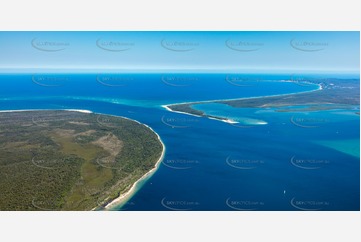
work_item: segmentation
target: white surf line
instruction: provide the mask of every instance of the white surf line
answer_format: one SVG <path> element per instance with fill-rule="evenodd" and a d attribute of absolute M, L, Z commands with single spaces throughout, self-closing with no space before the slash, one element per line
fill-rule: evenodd
<path fill-rule="evenodd" d="M 225 119 L 210 117 L 206 117 L 210 119 L 219 121 L 231 124 L 235 124 L 240 123 L 231 119 Z"/>
<path fill-rule="evenodd" d="M 169 105 L 162 105 L 160 106 L 171 112 L 184 114 L 197 117 L 202 117 L 202 116 L 189 113 L 180 111 L 172 110 L 172 109 L 167 106 Z M 173 105 L 177 105 L 175 104 L 170 104 Z"/>
<path fill-rule="evenodd" d="M 113 115 L 100 113 L 93 113 L 95 114 L 111 116 L 119 118 L 123 118 L 128 120 L 133 121 L 148 128 L 154 133 L 155 133 L 162 146 L 162 153 L 160 157 L 153 168 L 149 171 L 146 173 L 134 183 L 132 185 L 130 189 L 124 193 L 119 195 L 118 197 L 114 199 L 103 208 L 107 209 L 107 210 L 120 204 L 133 195 L 137 186 L 141 181 L 149 179 L 158 169 L 165 156 L 166 147 L 158 133 L 154 131 L 154 129 L 147 125 L 136 120 L 128 118 L 128 117 Z M 100 207 L 98 206 L 94 208 L 91 210 L 95 210 Z M 105 202 L 109 197 L 104 200 Z"/>
<path fill-rule="evenodd" d="M 89 113 L 93 113 L 93 112 L 89 110 L 77 109 L 25 109 L 21 110 L 0 110 L 0 113 L 6 113 L 15 112 L 19 112 L 36 111 L 70 111 L 74 112 Z"/>
<path fill-rule="evenodd" d="M 162 153 L 160 157 L 154 167 L 140 178 L 134 183 L 128 191 L 120 195 L 105 206 L 105 209 L 109 209 L 113 207 L 115 207 L 125 201 L 126 199 L 131 198 L 131 195 L 134 195 L 135 190 L 139 182 L 149 179 L 156 171 L 159 167 L 159 166 L 163 159 L 165 154 L 165 146 L 161 140 L 160 137 L 159 139 L 162 144 L 163 148 Z"/>

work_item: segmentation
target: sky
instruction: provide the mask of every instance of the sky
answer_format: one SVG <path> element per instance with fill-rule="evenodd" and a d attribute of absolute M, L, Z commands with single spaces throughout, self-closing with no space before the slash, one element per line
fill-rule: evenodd
<path fill-rule="evenodd" d="M 97 72 L 102 71 L 119 72 L 235 72 L 280 73 L 284 72 L 359 73 L 360 61 L 360 32 L 281 32 L 274 31 L 222 32 L 204 32 L 200 31 L 180 32 L 94 32 L 69 31 L 71 32 L 0 32 L 0 73 L 39 72 Z"/>

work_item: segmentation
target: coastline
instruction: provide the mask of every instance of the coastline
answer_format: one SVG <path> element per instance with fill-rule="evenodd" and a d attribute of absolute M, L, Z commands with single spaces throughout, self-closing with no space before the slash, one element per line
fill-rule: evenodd
<path fill-rule="evenodd" d="M 212 116 L 210 117 L 206 115 L 203 116 L 185 112 L 180 111 L 172 110 L 171 106 L 182 105 L 202 104 L 207 103 L 212 103 L 226 101 L 235 101 L 239 100 L 256 99 L 272 97 L 280 97 L 290 95 L 294 95 L 307 93 L 324 90 L 320 84 L 315 84 L 318 85 L 318 89 L 301 92 L 297 92 L 284 94 L 269 95 L 248 97 L 240 98 L 224 99 L 220 99 L 201 101 L 195 101 L 189 102 L 175 103 L 163 105 L 161 105 L 161 107 L 166 109 L 166 110 L 171 112 L 184 114 L 199 117 L 204 117 L 210 119 L 232 124 L 240 123 L 231 119 L 219 117 Z M 284 82 L 293 82 L 291 81 L 281 81 Z"/>
<path fill-rule="evenodd" d="M 124 193 L 119 195 L 118 197 L 114 199 L 105 206 L 105 210 L 109 210 L 112 207 L 114 207 L 120 204 L 126 199 L 130 198 L 130 197 L 135 191 L 136 186 L 142 181 L 147 179 L 151 177 L 156 171 L 159 167 L 165 155 L 166 147 L 158 133 L 154 131 L 151 127 L 136 120 L 131 119 L 127 117 L 107 114 L 99 113 L 95 113 L 89 110 L 77 109 L 24 109 L 20 110 L 0 110 L 0 113 L 24 112 L 31 111 L 70 111 L 90 114 L 91 113 L 102 115 L 106 115 L 110 116 L 123 118 L 128 120 L 133 121 L 146 127 L 152 131 L 156 135 L 162 146 L 162 152 L 154 167 L 146 173 L 140 178 L 135 182 L 132 185 L 129 190 Z M 93 211 L 99 208 L 99 206 L 94 207 L 96 208 L 91 209 L 91 211 Z"/>
<path fill-rule="evenodd" d="M 158 139 L 161 143 L 163 149 L 161 155 L 153 168 L 146 173 L 141 177 L 131 186 L 129 190 L 122 194 L 121 194 L 110 202 L 103 208 L 106 210 L 108 210 L 120 204 L 133 195 L 138 184 L 142 181 L 144 181 L 150 178 L 158 169 L 165 155 L 166 148 L 163 142 L 158 134 L 151 128 L 147 125 L 146 124 L 142 124 L 143 125 L 150 129 L 157 135 Z M 99 207 L 97 207 L 92 210 L 95 210 Z M 141 123 L 137 121 L 135 122 L 137 122 L 141 124 Z"/>
<path fill-rule="evenodd" d="M 216 116 L 207 116 L 208 119 L 216 120 L 219 121 L 231 124 L 235 124 L 240 123 L 231 119 L 225 118 L 225 119 L 214 117 Z"/>
<path fill-rule="evenodd" d="M 198 117 L 202 117 L 202 116 L 189 113 L 185 112 L 172 110 L 172 109 L 167 106 L 175 105 L 179 105 L 177 104 L 169 104 L 167 105 L 161 105 L 162 108 L 164 108 L 168 111 L 176 113 L 186 114 L 192 116 Z M 188 104 L 186 103 L 178 103 L 181 104 Z M 190 102 L 188 103 L 192 103 L 194 102 Z"/>
<path fill-rule="evenodd" d="M 162 151 L 161 155 L 154 166 L 154 167 L 133 183 L 129 190 L 128 190 L 124 193 L 119 195 L 119 196 L 108 203 L 104 208 L 105 210 L 109 210 L 111 208 L 115 207 L 120 204 L 133 195 L 137 186 L 141 181 L 149 179 L 157 170 L 159 167 L 165 155 L 166 147 L 158 133 L 154 131 L 154 129 L 147 125 L 138 121 L 127 117 L 100 113 L 95 113 L 93 114 L 104 115 L 123 118 L 128 120 L 133 121 L 148 128 L 149 129 L 156 135 L 162 146 Z M 95 206 L 91 211 L 96 211 L 99 207 L 99 206 Z"/>
<path fill-rule="evenodd" d="M 18 112 L 35 111 L 68 111 L 84 113 L 93 113 L 93 112 L 89 110 L 77 109 L 25 109 L 23 110 L 0 110 L 0 113 Z"/>

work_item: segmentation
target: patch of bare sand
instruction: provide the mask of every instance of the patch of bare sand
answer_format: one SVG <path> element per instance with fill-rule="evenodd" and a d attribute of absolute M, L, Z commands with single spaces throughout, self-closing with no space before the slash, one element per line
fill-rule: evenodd
<path fill-rule="evenodd" d="M 97 132 L 95 131 L 97 130 L 89 130 L 87 131 L 78 133 L 73 136 L 89 136 Z"/>
<path fill-rule="evenodd" d="M 121 151 L 123 147 L 123 141 L 119 140 L 118 137 L 111 133 L 108 133 L 108 135 L 101 137 L 97 140 L 92 142 L 92 143 L 101 147 L 105 150 L 110 153 L 110 156 L 114 159 Z"/>

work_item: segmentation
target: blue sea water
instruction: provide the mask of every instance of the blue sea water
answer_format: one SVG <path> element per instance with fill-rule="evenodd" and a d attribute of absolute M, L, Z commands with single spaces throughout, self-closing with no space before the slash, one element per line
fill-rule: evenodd
<path fill-rule="evenodd" d="M 231 76 L 220 74 L 199 74 L 195 75 L 173 74 L 81 75 L 63 75 L 47 74 L 27 75 L 0 75 L 0 110 L 29 109 L 88 109 L 94 112 L 128 117 L 149 125 L 160 135 L 166 147 L 166 154 L 162 163 L 156 173 L 124 204 L 113 209 L 138 211 L 169 210 L 251 211 L 256 210 L 276 211 L 289 210 L 360 210 L 360 175 L 359 146 L 343 147 L 352 144 L 359 144 L 359 115 L 355 114 L 357 107 L 350 107 L 350 110 L 332 110 L 313 112 L 278 112 L 274 109 L 260 109 L 256 108 L 238 109 L 220 104 L 199 104 L 193 106 L 208 113 L 234 119 L 240 123 L 230 124 L 205 118 L 170 112 L 160 106 L 165 104 L 194 101 L 238 98 L 291 93 L 315 90 L 317 86 L 303 86 L 290 82 L 275 82 L 281 80 L 288 80 L 290 76 L 272 75 L 263 75 Z M 333 145 L 320 145 L 325 141 L 332 141 Z"/>
<path fill-rule="evenodd" d="M 0 100 L 8 99 L 9 100 L 20 99 L 20 100 L 37 98 L 46 99 L 58 97 L 71 99 L 84 100 L 93 100 L 111 102 L 133 106 L 150 107 L 158 107 L 163 104 L 193 101 L 200 101 L 216 99 L 227 99 L 265 95 L 285 94 L 285 93 L 311 90 L 317 88 L 316 86 L 305 87 L 296 85 L 293 83 L 282 83 L 273 81 L 290 79 L 289 75 L 280 76 L 274 75 L 267 76 L 247 75 L 201 74 L 95 74 L 74 74 L 70 75 L 62 74 L 42 74 L 24 75 L 18 74 L 16 75 L 1 75 L 0 92 Z"/>

